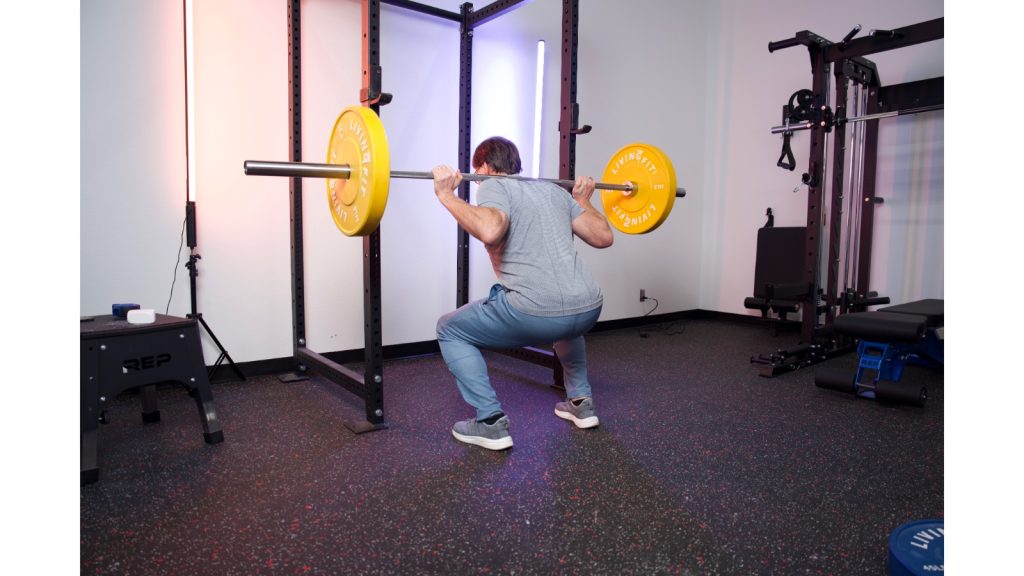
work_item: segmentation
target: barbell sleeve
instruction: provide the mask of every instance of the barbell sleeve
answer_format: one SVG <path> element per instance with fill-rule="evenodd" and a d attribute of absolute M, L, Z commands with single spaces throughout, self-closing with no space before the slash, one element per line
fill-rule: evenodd
<path fill-rule="evenodd" d="M 246 175 L 270 176 L 328 178 L 339 179 L 348 179 L 352 173 L 349 165 L 337 164 L 325 164 L 290 162 L 275 162 L 246 160 L 244 164 L 244 171 Z"/>
<path fill-rule="evenodd" d="M 244 174 L 249 175 L 294 177 L 308 177 L 342 179 L 348 179 L 351 174 L 350 166 L 342 164 L 324 164 L 293 162 L 274 162 L 245 160 L 244 165 Z M 463 179 L 469 181 L 480 181 L 492 178 L 501 178 L 525 181 L 541 181 L 553 183 L 565 188 L 571 188 L 574 184 L 574 180 L 536 178 L 514 175 L 487 175 L 462 173 Z M 390 171 L 391 178 L 433 180 L 432 172 L 414 171 Z M 599 189 L 633 192 L 634 186 L 630 184 L 616 184 L 597 182 L 595 187 Z M 675 197 L 684 197 L 687 190 L 677 187 Z"/>

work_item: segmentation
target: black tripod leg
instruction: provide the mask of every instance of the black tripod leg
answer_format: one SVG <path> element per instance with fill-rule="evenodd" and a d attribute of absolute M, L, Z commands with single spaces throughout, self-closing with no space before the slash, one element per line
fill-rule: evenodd
<path fill-rule="evenodd" d="M 246 378 L 222 345 L 201 315 L 197 315 L 198 319 L 209 335 L 221 351 L 221 356 L 215 364 L 209 375 L 212 380 L 213 374 L 220 365 L 223 359 L 226 358 L 235 374 L 241 381 L 246 381 Z"/>
<path fill-rule="evenodd" d="M 185 267 L 189 270 L 191 305 L 191 314 L 186 316 L 190 319 L 196 319 L 200 322 L 219 349 L 221 354 L 214 366 L 208 373 L 207 377 L 211 379 L 225 357 L 228 361 L 236 375 L 241 381 L 247 381 L 244 375 L 239 369 L 204 319 L 201 314 L 197 312 L 197 291 L 198 261 L 202 258 L 195 250 L 197 244 L 196 237 L 196 223 L 195 205 L 194 201 L 187 201 L 186 206 L 186 221 L 188 233 L 188 243 L 190 250 L 189 260 Z"/>

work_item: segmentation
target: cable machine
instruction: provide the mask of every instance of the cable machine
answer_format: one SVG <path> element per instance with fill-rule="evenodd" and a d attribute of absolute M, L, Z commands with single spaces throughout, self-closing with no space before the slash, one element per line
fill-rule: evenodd
<path fill-rule="evenodd" d="M 760 365 L 760 375 L 768 377 L 812 365 L 854 349 L 849 338 L 836 335 L 832 326 L 838 315 L 863 311 L 869 306 L 888 303 L 889 299 L 870 290 L 870 273 L 874 210 L 884 200 L 875 195 L 875 176 L 877 161 L 878 121 L 884 118 L 943 109 L 943 77 L 882 87 L 875 64 L 863 56 L 942 39 L 944 19 L 940 18 L 892 30 L 872 30 L 867 37 L 855 38 L 861 27 L 857 26 L 838 44 L 805 30 L 788 39 L 769 43 L 769 51 L 805 45 L 810 55 L 813 88 L 795 92 L 783 108 L 783 125 L 773 127 L 771 132 L 783 135 L 783 149 L 777 165 L 790 171 L 797 167 L 790 146 L 791 136 L 798 131 L 810 132 L 809 157 L 801 181 L 807 188 L 807 213 L 801 289 L 793 298 L 802 303 L 801 342 L 800 346 L 750 358 L 752 363 Z M 834 132 L 830 175 L 826 158 L 829 136 Z M 828 75 L 835 76 L 834 110 Z M 848 179 L 849 194 L 843 194 Z M 825 196 L 830 181 L 831 196 Z M 847 156 L 848 128 L 850 147 Z"/>

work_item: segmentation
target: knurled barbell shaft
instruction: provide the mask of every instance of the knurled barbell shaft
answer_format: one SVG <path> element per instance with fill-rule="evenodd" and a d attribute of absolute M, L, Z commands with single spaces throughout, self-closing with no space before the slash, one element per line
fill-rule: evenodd
<path fill-rule="evenodd" d="M 256 161 L 246 160 L 244 164 L 244 173 L 248 175 L 348 179 L 351 173 L 350 166 L 343 164 L 321 164 L 313 163 Z M 573 180 L 536 178 L 513 175 L 487 175 L 462 173 L 463 179 L 469 181 L 480 181 L 492 178 L 502 178 L 526 181 L 541 181 L 550 182 L 566 188 L 571 188 L 574 184 Z M 429 172 L 405 171 L 391 171 L 389 175 L 393 178 L 412 179 L 433 179 L 433 174 Z M 595 187 L 600 189 L 630 192 L 634 191 L 634 186 L 629 184 L 616 184 L 597 182 Z M 686 193 L 685 189 L 676 188 L 676 197 L 683 197 Z"/>

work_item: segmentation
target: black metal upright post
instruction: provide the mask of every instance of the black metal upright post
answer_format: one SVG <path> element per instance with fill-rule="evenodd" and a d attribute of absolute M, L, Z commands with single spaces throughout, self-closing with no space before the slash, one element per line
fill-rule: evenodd
<path fill-rule="evenodd" d="M 290 227 L 293 334 L 293 351 L 306 346 L 304 306 L 304 268 L 302 179 L 297 177 L 289 180 Z M 302 162 L 301 83 L 301 27 L 300 0 L 290 0 L 288 13 L 289 45 L 289 161 Z M 297 361 L 297 369 L 299 373 L 305 372 L 306 366 Z"/>
<path fill-rule="evenodd" d="M 560 66 L 561 76 L 560 88 L 559 151 L 559 179 L 571 180 L 575 178 L 575 142 L 577 133 L 586 132 L 577 129 L 578 116 L 577 91 L 578 0 L 563 0 L 562 54 Z M 554 355 L 552 365 L 554 385 L 559 388 L 564 388 L 564 377 L 563 368 L 558 357 Z"/>
<path fill-rule="evenodd" d="M 371 425 L 380 425 L 384 423 L 383 400 L 383 365 L 381 285 L 381 253 L 380 226 L 363 239 L 364 328 L 364 372 L 363 377 L 366 418 Z M 381 102 L 387 103 L 390 97 L 385 97 L 381 90 L 381 73 L 379 47 L 380 37 L 380 0 L 363 0 L 363 102 L 378 114 Z"/>
<path fill-rule="evenodd" d="M 862 187 L 862 198 L 859 199 L 862 207 L 860 228 L 862 239 L 858 256 L 856 293 L 857 297 L 866 297 L 870 290 L 870 279 L 874 224 L 874 214 L 876 199 L 876 182 L 879 121 L 866 121 L 863 128 L 865 141 L 864 148 Z M 870 87 L 867 100 L 866 113 L 871 114 L 879 112 L 879 104 L 880 80 Z"/>
<path fill-rule="evenodd" d="M 559 126 L 560 139 L 559 154 L 560 161 L 559 178 L 569 180 L 575 179 L 575 154 L 576 124 L 578 120 L 578 105 L 576 101 L 577 89 L 577 62 L 578 0 L 563 0 L 562 56 L 561 61 L 561 102 Z"/>
<path fill-rule="evenodd" d="M 472 25 L 473 7 L 471 3 L 461 4 L 460 51 L 459 132 L 459 169 L 465 173 L 470 173 L 471 151 L 472 65 L 473 29 Z M 456 307 L 461 307 L 469 302 L 469 248 L 470 236 L 461 226 L 457 226 L 457 298 Z M 459 195 L 464 201 L 469 202 L 469 181 L 464 181 L 460 186 Z"/>
<path fill-rule="evenodd" d="M 813 343 L 819 319 L 820 285 L 821 234 L 825 231 L 821 220 L 823 216 L 825 149 L 828 135 L 824 129 L 811 129 L 810 134 L 808 169 L 804 179 L 807 186 L 807 210 L 804 267 L 804 282 L 809 288 L 809 297 L 802 312 L 801 329 L 802 342 L 806 344 Z M 810 45 L 809 49 L 812 66 L 812 90 L 815 96 L 815 108 L 820 109 L 827 105 L 826 98 L 828 87 L 828 64 L 825 59 L 825 47 L 821 45 Z"/>

